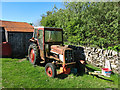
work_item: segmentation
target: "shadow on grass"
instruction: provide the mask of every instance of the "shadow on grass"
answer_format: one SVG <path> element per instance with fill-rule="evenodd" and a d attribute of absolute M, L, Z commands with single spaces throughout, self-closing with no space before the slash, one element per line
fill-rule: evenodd
<path fill-rule="evenodd" d="M 75 72 L 73 71 L 69 74 L 58 74 L 56 78 L 63 79 L 67 78 L 68 76 L 68 75 L 72 74 L 77 77 L 79 76 L 83 76 L 85 73 L 86 75 L 85 71 L 86 70 L 82 68 L 81 70 L 83 71 L 79 71 L 78 69 L 77 73 L 75 70 Z"/>
<path fill-rule="evenodd" d="M 84 67 L 88 70 L 86 72 L 92 71 L 91 72 L 97 71 L 96 70 L 87 66 Z"/>
<path fill-rule="evenodd" d="M 46 64 L 45 63 L 41 63 L 36 66 L 45 67 Z"/>
<path fill-rule="evenodd" d="M 63 79 L 67 78 L 69 76 L 66 74 L 58 74 L 56 77 L 56 78 Z"/>
<path fill-rule="evenodd" d="M 88 72 L 93 72 L 97 70 L 92 68 L 91 68 L 85 65 L 86 66 L 82 66 L 81 64 L 80 70 L 77 71 L 77 73 L 71 72 L 73 73 L 69 73 L 72 74 L 77 77 L 79 76 L 83 76 L 84 74 L 88 74 Z M 56 78 L 63 79 L 67 78 L 69 74 L 67 75 L 68 74 L 58 74 L 56 77 Z M 101 77 L 97 75 L 93 75 L 93 77 L 96 76 L 98 78 L 112 82 L 115 82 L 112 80 Z M 45 63 L 40 63 L 36 65 L 35 66 L 45 67 Z M 28 57 L 23 57 L 27 59 L 25 60 L 28 60 L 29 62 Z M 113 71 L 112 74 L 114 74 Z M 24 58 L 19 58 L 22 59 Z M 17 57 L 17 59 L 18 59 L 18 58 Z"/>
<path fill-rule="evenodd" d="M 79 76 L 83 76 L 84 75 L 89 73 L 87 72 L 93 72 L 97 70 L 94 69 L 86 66 L 82 68 L 81 71 L 76 72 L 78 73 L 73 73 L 73 72 L 69 74 L 59 74 L 54 78 L 63 79 L 64 79 L 68 77 L 68 75 L 72 74 L 77 77 Z M 100 79 L 107 80 L 105 81 L 115 82 L 113 80 L 107 79 L 103 77 L 97 75 L 92 75 L 94 79 L 94 76 L 95 76 Z M 37 65 L 40 66 L 45 67 L 45 63 L 41 64 Z M 114 74 L 114 73 L 113 72 L 113 74 Z"/>
<path fill-rule="evenodd" d="M 1 58 L 6 58 L 17 59 L 22 59 L 27 58 L 25 56 L 21 56 L 11 57 L 13 56 L 9 57 L 7 56 L 4 56 L 0 57 Z"/>
<path fill-rule="evenodd" d="M 113 80 L 107 79 L 104 78 L 97 75 L 96 76 L 96 77 L 101 79 L 106 80 L 111 82 L 115 82 Z"/>

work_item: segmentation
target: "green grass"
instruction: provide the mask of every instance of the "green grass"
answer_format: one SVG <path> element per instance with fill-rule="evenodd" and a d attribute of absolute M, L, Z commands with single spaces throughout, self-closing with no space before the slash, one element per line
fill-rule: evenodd
<path fill-rule="evenodd" d="M 95 77 L 94 78 L 92 77 L 94 76 L 85 74 L 81 76 L 73 75 L 75 74 L 70 74 L 66 77 L 63 79 L 60 78 L 66 76 L 64 75 L 59 75 L 59 76 L 55 78 L 51 78 L 46 75 L 44 69 L 46 68 L 38 66 L 35 67 L 30 64 L 30 62 L 25 60 L 21 62 L 19 62 L 20 59 L 3 58 L 2 61 L 2 87 L 5 88 L 118 88 L 118 76 L 117 74 L 111 75 L 111 77 L 110 78 L 106 77 L 105 78 L 112 80 L 113 80 L 113 82 L 105 80 Z M 100 70 L 99 69 L 94 67 L 90 65 L 87 66 L 96 70 Z"/>

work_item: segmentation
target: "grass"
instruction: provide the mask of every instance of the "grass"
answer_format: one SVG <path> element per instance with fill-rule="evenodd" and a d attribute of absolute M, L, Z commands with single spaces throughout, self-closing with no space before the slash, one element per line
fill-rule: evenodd
<path fill-rule="evenodd" d="M 44 69 L 46 68 L 38 66 L 35 67 L 31 65 L 29 61 L 26 60 L 19 62 L 20 59 L 3 58 L 2 61 L 2 87 L 5 88 L 118 88 L 118 75 L 116 74 L 110 76 L 112 77 L 104 77 L 111 80 L 113 81 L 113 82 L 99 78 L 95 77 L 94 76 L 94 79 L 92 75 L 83 74 L 85 75 L 80 75 L 78 76 L 73 74 L 65 75 L 57 75 L 59 76 L 55 78 L 51 78 L 46 75 Z M 87 66 L 96 70 L 98 70 L 100 69 L 92 66 L 93 65 L 89 65 Z M 61 78 L 64 77 L 64 79 Z"/>

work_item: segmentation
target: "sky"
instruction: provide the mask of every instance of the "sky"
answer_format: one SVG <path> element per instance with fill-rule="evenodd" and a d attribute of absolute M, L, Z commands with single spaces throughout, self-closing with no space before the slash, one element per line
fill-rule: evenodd
<path fill-rule="evenodd" d="M 22 22 L 26 22 L 31 23 L 38 24 L 38 23 L 41 19 L 41 15 L 46 14 L 47 11 L 51 11 L 55 4 L 58 9 L 63 8 L 64 8 L 63 2 L 2 2 L 2 18 L 1 16 L 0 20 L 13 21 Z"/>

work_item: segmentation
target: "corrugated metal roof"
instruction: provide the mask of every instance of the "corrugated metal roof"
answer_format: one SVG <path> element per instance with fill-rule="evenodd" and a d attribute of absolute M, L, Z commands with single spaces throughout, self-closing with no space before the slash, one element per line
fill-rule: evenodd
<path fill-rule="evenodd" d="M 25 22 L 20 22 L 6 21 L 1 21 L 0 19 L 0 27 L 4 27 L 5 29 L 6 30 L 12 32 L 33 32 L 34 31 L 34 27 L 31 25 Z"/>

